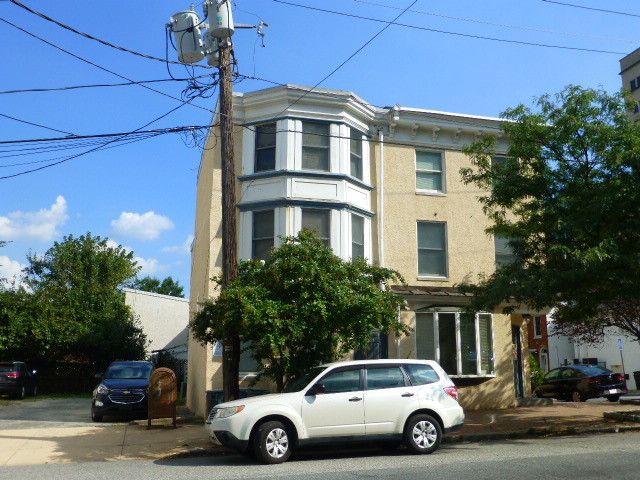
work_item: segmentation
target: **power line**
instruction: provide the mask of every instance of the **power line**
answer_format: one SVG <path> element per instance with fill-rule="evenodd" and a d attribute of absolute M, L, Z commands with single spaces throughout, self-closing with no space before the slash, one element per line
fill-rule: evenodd
<path fill-rule="evenodd" d="M 151 80 L 132 81 L 130 82 L 110 84 L 103 84 L 81 85 L 64 87 L 46 88 L 23 89 L 17 90 L 0 91 L 0 94 L 31 93 L 36 92 L 45 92 L 62 91 L 78 89 L 93 88 L 112 87 L 127 86 L 150 83 L 170 82 L 179 81 L 188 81 L 211 76 L 211 73 L 199 76 L 187 78 L 174 78 Z"/>
<path fill-rule="evenodd" d="M 26 10 L 33 14 L 34 14 L 65 29 L 89 39 L 96 41 L 102 44 L 118 50 L 122 51 L 145 58 L 160 61 L 164 63 L 170 63 L 180 65 L 185 65 L 182 63 L 168 60 L 134 51 L 111 43 L 81 31 L 52 18 L 41 12 L 35 10 L 23 4 L 16 0 L 8 0 L 17 6 Z M 196 64 L 195 66 L 208 69 L 213 67 Z"/>
<path fill-rule="evenodd" d="M 636 17 L 640 17 L 640 14 L 632 14 L 632 13 L 616 11 L 596 8 L 573 4 L 561 2 L 550 0 L 542 0 L 543 2 L 556 4 L 571 7 L 589 10 L 602 12 L 620 15 L 627 16 Z"/>
<path fill-rule="evenodd" d="M 462 37 L 516 44 L 548 48 L 552 48 L 587 52 L 592 53 L 600 53 L 620 55 L 625 55 L 627 52 L 622 52 L 575 47 L 522 41 L 505 39 L 447 31 L 407 24 L 392 22 L 393 25 L 414 29 Z M 321 12 L 375 22 L 382 23 L 388 23 L 387 21 L 343 12 L 335 11 L 293 3 L 282 0 L 274 0 L 275 2 Z"/>
<path fill-rule="evenodd" d="M 0 113 L 0 116 L 19 122 L 30 125 L 35 126 L 53 131 L 61 133 L 64 133 L 72 136 L 76 135 L 72 133 L 64 131 L 49 127 L 39 124 L 23 120 L 4 114 Z"/>
<path fill-rule="evenodd" d="M 437 14 L 436 13 L 417 10 L 408 10 L 409 12 L 414 13 L 447 19 L 475 23 L 514 29 L 559 35 L 593 39 L 613 41 L 629 43 L 638 43 L 637 40 L 615 38 L 589 35 L 558 31 L 504 24 L 480 20 Z M 364 4 L 391 9 L 400 10 L 403 8 L 390 5 L 363 0 L 353 0 L 353 1 Z"/>
<path fill-rule="evenodd" d="M 400 13 L 392 20 L 386 23 L 386 25 L 339 65 L 310 89 L 288 106 L 282 113 L 290 108 L 298 102 L 334 74 L 366 47 L 381 34 L 411 7 L 418 1 L 414 0 L 411 4 Z M 274 0 L 279 3 L 288 3 L 278 0 Z"/>
<path fill-rule="evenodd" d="M 0 21 L 1 21 L 55 48 L 97 68 L 112 74 L 118 77 L 133 83 L 151 91 L 155 92 L 172 99 L 205 110 L 212 113 L 216 113 L 213 110 L 196 104 L 186 102 L 179 98 L 137 82 L 127 77 L 117 73 L 71 52 L 59 46 L 52 43 L 37 35 L 30 32 L 7 20 L 0 17 Z"/>

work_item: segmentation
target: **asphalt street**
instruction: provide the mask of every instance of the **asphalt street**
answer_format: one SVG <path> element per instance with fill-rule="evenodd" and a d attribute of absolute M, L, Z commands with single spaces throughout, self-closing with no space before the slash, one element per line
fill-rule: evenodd
<path fill-rule="evenodd" d="M 378 449 L 312 452 L 297 454 L 287 463 L 279 465 L 261 465 L 252 460 L 236 455 L 168 460 L 97 462 L 77 464 L 57 464 L 19 467 L 5 467 L 0 470 L 0 479 L 45 479 L 49 480 L 109 479 L 117 478 L 167 480 L 198 479 L 235 479 L 302 478 L 306 480 L 349 479 L 453 478 L 458 479 L 493 480 L 521 478 L 534 479 L 567 479 L 598 480 L 610 478 L 636 480 L 639 476 L 640 433 L 617 434 L 562 437 L 445 445 L 434 454 L 423 456 L 411 455 L 403 450 L 384 452 Z"/>

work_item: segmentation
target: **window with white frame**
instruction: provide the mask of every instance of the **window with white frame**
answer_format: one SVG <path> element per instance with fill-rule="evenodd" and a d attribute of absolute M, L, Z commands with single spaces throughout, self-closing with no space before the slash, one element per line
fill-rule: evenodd
<path fill-rule="evenodd" d="M 443 156 L 441 152 L 425 151 L 418 150 L 416 153 L 416 188 L 418 192 L 437 193 L 442 193 L 446 190 L 444 188 L 443 161 Z"/>
<path fill-rule="evenodd" d="M 351 258 L 354 259 L 359 257 L 363 258 L 365 257 L 364 234 L 364 224 L 365 222 L 363 217 L 355 214 L 351 214 L 351 233 L 352 231 L 351 240 Z"/>
<path fill-rule="evenodd" d="M 495 256 L 495 260 L 496 266 L 506 265 L 514 262 L 516 258 L 512 246 L 508 243 L 512 240 L 500 235 L 495 235 L 494 238 Z"/>
<path fill-rule="evenodd" d="M 540 316 L 534 316 L 533 320 L 534 334 L 534 338 L 541 338 L 542 336 L 542 317 Z"/>
<path fill-rule="evenodd" d="M 330 246 L 330 210 L 312 209 L 302 209 L 301 225 L 302 229 L 314 231 L 320 240 L 322 240 L 325 245 Z"/>
<path fill-rule="evenodd" d="M 325 171 L 330 171 L 330 138 L 329 123 L 302 121 L 302 170 Z"/>
<path fill-rule="evenodd" d="M 249 374 L 257 372 L 259 368 L 259 363 L 253 358 L 251 348 L 251 343 L 243 341 L 241 343 L 241 349 L 239 367 L 239 372 L 242 374 Z"/>
<path fill-rule="evenodd" d="M 492 315 L 488 313 L 470 314 L 451 311 L 427 311 L 425 312 L 416 312 L 416 327 L 415 331 L 416 347 L 416 356 L 420 359 L 429 359 L 437 361 L 449 375 L 460 375 L 483 376 L 495 374 L 493 335 L 493 322 Z"/>
<path fill-rule="evenodd" d="M 276 150 L 276 122 L 258 125 L 255 128 L 255 158 L 254 171 L 258 172 L 275 170 Z"/>
<path fill-rule="evenodd" d="M 446 223 L 442 222 L 430 222 L 422 221 L 417 223 L 418 251 L 418 276 L 446 278 L 448 276 L 446 227 Z"/>
<path fill-rule="evenodd" d="M 252 259 L 259 260 L 266 260 L 270 257 L 271 250 L 274 245 L 274 210 L 266 210 L 262 211 L 254 211 L 252 221 Z"/>
<path fill-rule="evenodd" d="M 363 160 L 362 133 L 352 127 L 350 130 L 350 175 L 360 180 L 363 180 Z"/>

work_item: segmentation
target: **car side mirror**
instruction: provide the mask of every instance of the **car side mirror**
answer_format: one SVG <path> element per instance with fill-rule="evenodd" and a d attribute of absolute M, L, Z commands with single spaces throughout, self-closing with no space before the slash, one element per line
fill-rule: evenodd
<path fill-rule="evenodd" d="M 308 390 L 306 395 L 310 396 L 314 396 L 318 394 L 324 394 L 325 392 L 325 386 L 321 383 L 316 383 Z"/>

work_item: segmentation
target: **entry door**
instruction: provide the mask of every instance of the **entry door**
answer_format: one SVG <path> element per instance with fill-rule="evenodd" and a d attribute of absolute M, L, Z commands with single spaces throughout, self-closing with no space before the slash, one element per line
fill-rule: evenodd
<path fill-rule="evenodd" d="M 516 398 L 524 398 L 524 388 L 522 366 L 522 354 L 521 331 L 520 326 L 512 325 L 512 341 L 514 350 L 513 354 L 514 376 L 515 390 Z"/>

